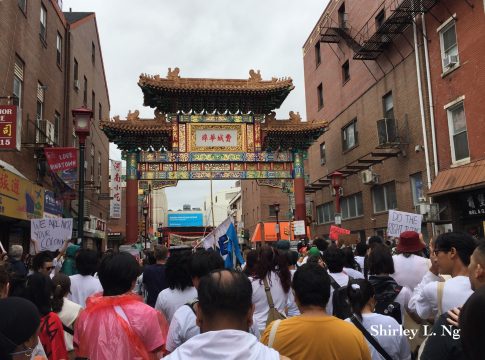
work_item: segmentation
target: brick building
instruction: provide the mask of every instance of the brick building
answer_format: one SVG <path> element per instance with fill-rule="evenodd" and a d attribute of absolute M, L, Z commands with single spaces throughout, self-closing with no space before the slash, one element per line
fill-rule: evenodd
<path fill-rule="evenodd" d="M 485 32 L 485 5 L 483 1 L 463 1 L 441 0 L 433 10 L 433 17 L 426 16 L 426 27 L 429 44 L 430 73 L 434 106 L 434 116 L 436 129 L 437 162 L 439 173 L 433 184 L 430 192 L 442 211 L 440 221 L 446 225 L 445 229 L 462 230 L 476 236 L 483 237 L 485 224 L 485 143 L 482 138 L 485 133 L 483 128 L 485 108 L 483 97 L 485 89 L 485 73 L 482 69 L 485 57 L 485 41 L 477 41 L 477 35 Z"/>
<path fill-rule="evenodd" d="M 8 215 L 0 216 L 1 240 L 5 247 L 17 242 L 28 248 L 30 235 L 30 217 L 43 217 L 43 197 L 55 190 L 50 177 L 43 151 L 44 147 L 57 146 L 64 147 L 77 146 L 72 128 L 72 109 L 83 105 L 92 106 L 95 115 L 86 149 L 86 168 L 87 180 L 93 181 L 86 187 L 86 199 L 90 200 L 91 210 L 85 215 L 90 218 L 86 223 L 87 236 L 106 238 L 104 228 L 108 213 L 108 202 L 98 200 L 98 193 L 108 193 L 108 140 L 99 130 L 97 123 L 100 117 L 109 118 L 109 100 L 94 13 L 63 13 L 57 1 L 50 0 L 38 1 L 18 1 L 2 2 L 0 14 L 0 75 L 1 81 L 0 94 L 2 106 L 9 102 L 18 106 L 21 118 L 21 151 L 0 153 L 0 164 L 9 174 L 33 189 L 40 196 L 38 214 L 25 216 L 20 210 L 10 211 Z M 79 76 L 89 78 L 85 91 L 82 83 L 77 93 L 74 75 L 76 65 Z M 66 201 L 60 214 L 69 217 L 73 215 L 70 202 Z M 16 96 L 12 101 L 7 96 Z M 94 145 L 94 156 L 90 153 Z M 94 62 L 91 56 L 94 49 Z M 99 240 L 97 246 L 103 246 Z"/>
<path fill-rule="evenodd" d="M 313 214 L 318 235 L 328 235 L 330 225 L 334 223 L 334 200 L 330 185 L 330 174 L 338 170 L 344 174 L 341 202 L 342 227 L 349 229 L 361 239 L 374 234 L 385 235 L 389 209 L 411 212 L 415 212 L 415 206 L 423 202 L 435 175 L 432 148 L 425 139 L 430 139 L 432 131 L 423 60 L 424 56 L 423 42 L 418 11 L 414 0 L 395 1 L 331 0 L 303 47 L 307 119 L 329 121 L 329 128 L 309 150 L 309 183 L 306 189 L 313 198 Z M 424 1 L 420 11 L 428 12 L 436 5 L 436 1 Z M 427 234 L 432 226 L 423 225 L 422 231 Z M 414 14 L 418 17 L 415 25 L 413 21 Z"/>

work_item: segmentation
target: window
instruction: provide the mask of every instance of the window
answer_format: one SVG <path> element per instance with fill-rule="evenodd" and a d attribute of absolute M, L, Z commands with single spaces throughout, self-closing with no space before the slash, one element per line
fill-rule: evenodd
<path fill-rule="evenodd" d="M 54 118 L 54 140 L 55 144 L 59 145 L 60 134 L 61 116 L 57 111 L 55 111 Z"/>
<path fill-rule="evenodd" d="M 358 143 L 356 125 L 357 120 L 355 119 L 354 119 L 347 125 L 342 129 L 342 143 L 343 151 L 346 151 L 351 149 L 357 146 Z"/>
<path fill-rule="evenodd" d="M 393 105 L 393 101 L 392 92 L 387 93 L 382 99 L 383 105 L 383 110 L 384 118 L 394 118 Z"/>
<path fill-rule="evenodd" d="M 349 61 L 347 60 L 342 66 L 342 81 L 344 85 L 349 79 L 350 81 L 350 74 Z"/>
<path fill-rule="evenodd" d="M 452 19 L 443 27 L 439 31 L 441 52 L 442 62 L 443 71 L 446 71 L 458 65 L 459 65 L 458 47 L 457 43 L 456 28 L 456 22 Z"/>
<path fill-rule="evenodd" d="M 319 39 L 315 45 L 315 58 L 316 68 L 321 62 L 321 55 L 320 42 Z"/>
<path fill-rule="evenodd" d="M 395 209 L 397 206 L 396 191 L 394 181 L 389 183 L 373 187 L 372 190 L 373 208 L 375 213 L 382 212 L 386 211 L 390 209 Z"/>
<path fill-rule="evenodd" d="M 62 62 L 62 36 L 58 33 L 57 32 L 56 49 L 56 61 L 58 66 L 61 66 Z"/>
<path fill-rule="evenodd" d="M 87 95 L 88 89 L 87 91 L 88 85 L 88 81 L 86 77 L 84 75 L 83 94 L 83 103 L 86 107 L 87 105 Z"/>
<path fill-rule="evenodd" d="M 324 106 L 323 89 L 323 85 L 321 84 L 317 87 L 318 105 L 318 109 L 320 109 Z"/>
<path fill-rule="evenodd" d="M 93 181 L 94 181 L 94 177 L 95 159 L 95 145 L 93 144 L 91 144 L 91 148 L 90 155 L 91 159 L 90 170 L 91 170 L 90 175 L 90 180 Z"/>
<path fill-rule="evenodd" d="M 37 91 L 36 112 L 36 142 L 39 142 L 42 136 L 43 136 L 40 132 L 41 126 L 41 122 L 44 118 L 44 86 L 39 82 L 37 86 Z"/>
<path fill-rule="evenodd" d="M 16 96 L 15 104 L 19 106 L 20 108 L 22 105 L 22 97 L 23 83 L 24 65 L 23 61 L 17 56 L 15 61 L 14 68 L 13 91 L 13 95 Z"/>
<path fill-rule="evenodd" d="M 41 39 L 45 42 L 46 38 L 46 28 L 47 12 L 44 6 L 42 5 L 41 4 L 40 17 L 40 35 Z"/>
<path fill-rule="evenodd" d="M 92 43 L 92 50 L 91 57 L 92 63 L 94 66 L 95 62 L 95 45 L 93 41 Z"/>
<path fill-rule="evenodd" d="M 342 219 L 348 219 L 357 217 L 363 215 L 363 210 L 362 193 L 358 193 L 353 195 L 345 197 L 346 198 L 341 198 L 340 203 L 341 207 Z"/>
<path fill-rule="evenodd" d="M 101 152 L 98 152 L 98 185 L 101 185 L 102 181 L 102 173 L 101 156 Z"/>
<path fill-rule="evenodd" d="M 99 103 L 98 110 L 98 117 L 100 121 L 102 118 L 102 107 L 101 103 Z"/>
<path fill-rule="evenodd" d="M 338 15 L 339 25 L 340 28 L 347 28 L 347 15 L 345 11 L 345 3 L 343 3 L 340 7 L 338 11 Z"/>
<path fill-rule="evenodd" d="M 325 143 L 321 143 L 320 146 L 320 164 L 323 165 L 326 163 L 326 147 Z"/>
<path fill-rule="evenodd" d="M 23 12 L 26 13 L 26 6 L 27 0 L 18 0 L 18 5 Z"/>
<path fill-rule="evenodd" d="M 453 162 L 464 160 L 469 158 L 469 151 L 467 133 L 467 127 L 463 101 L 462 101 L 457 104 L 447 109 L 448 122 L 449 126 L 450 138 L 452 157 Z"/>
<path fill-rule="evenodd" d="M 95 103 L 95 93 L 96 92 L 92 91 L 91 108 L 93 110 L 93 114 L 94 120 L 96 120 Z"/>
<path fill-rule="evenodd" d="M 385 20 L 385 13 L 384 9 L 382 10 L 381 10 L 375 18 L 376 30 L 377 30 L 384 24 Z"/>
<path fill-rule="evenodd" d="M 419 203 L 419 199 L 423 197 L 423 188 L 422 175 L 421 173 L 417 173 L 410 176 L 411 192 L 412 192 L 413 204 L 415 206 Z"/>
<path fill-rule="evenodd" d="M 317 215 L 317 223 L 320 224 L 330 223 L 334 221 L 334 206 L 333 202 L 329 202 L 324 204 L 319 205 L 316 207 Z"/>
<path fill-rule="evenodd" d="M 272 217 L 276 217 L 276 213 L 274 205 L 269 205 L 269 216 Z"/>

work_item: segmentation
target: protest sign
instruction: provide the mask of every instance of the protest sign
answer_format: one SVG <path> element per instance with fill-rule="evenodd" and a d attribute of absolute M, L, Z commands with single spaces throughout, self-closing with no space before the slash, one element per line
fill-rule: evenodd
<path fill-rule="evenodd" d="M 413 213 L 410 213 L 393 210 L 389 210 L 388 227 L 387 231 L 387 235 L 391 237 L 399 237 L 402 232 L 407 231 L 413 231 L 421 233 L 422 215 Z"/>
<path fill-rule="evenodd" d="M 293 221 L 294 229 L 294 235 L 305 235 L 305 221 L 303 220 Z"/>
<path fill-rule="evenodd" d="M 350 230 L 331 225 L 330 229 L 330 233 L 329 236 L 331 240 L 335 240 L 336 242 L 339 238 L 339 235 L 348 235 L 350 234 Z"/>
<path fill-rule="evenodd" d="M 46 251 L 44 250 L 54 251 L 60 249 L 63 245 L 65 241 L 69 241 L 72 236 L 73 218 L 45 218 L 43 219 L 35 219 L 31 220 L 31 238 L 36 244 L 37 251 Z"/>

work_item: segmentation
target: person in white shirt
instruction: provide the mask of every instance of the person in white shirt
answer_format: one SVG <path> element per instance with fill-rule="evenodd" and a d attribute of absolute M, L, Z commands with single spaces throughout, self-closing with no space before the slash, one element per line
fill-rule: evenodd
<path fill-rule="evenodd" d="M 364 261 L 367 251 L 368 247 L 365 241 L 360 241 L 356 246 L 354 255 L 355 261 L 360 265 L 362 274 L 364 273 Z"/>
<path fill-rule="evenodd" d="M 288 359 L 278 354 L 277 350 L 271 349 L 259 342 L 257 338 L 248 332 L 252 323 L 254 307 L 252 303 L 252 286 L 245 274 L 227 270 L 220 270 L 203 277 L 200 281 L 198 289 L 199 301 L 197 308 L 197 323 L 200 328 L 201 334 L 193 337 L 163 359 L 172 360 L 183 360 L 187 359 L 196 360 L 257 360 L 262 359 L 269 360 Z"/>
<path fill-rule="evenodd" d="M 373 312 L 377 301 L 376 301 L 374 289 L 369 281 L 362 279 L 350 280 L 347 290 L 348 297 L 354 317 L 345 320 L 355 324 L 359 322 L 384 350 L 392 359 L 407 360 L 411 360 L 411 353 L 407 338 L 402 332 L 401 326 L 393 317 L 380 314 Z M 384 358 L 374 346 L 367 340 L 371 354 L 372 360 L 382 360 Z"/>
<path fill-rule="evenodd" d="M 252 301 L 255 306 L 254 315 L 254 321 L 260 333 L 266 328 L 266 324 L 269 312 L 269 306 L 264 283 L 266 280 L 276 310 L 284 315 L 288 300 L 288 296 L 291 285 L 291 275 L 288 267 L 288 263 L 286 255 L 271 247 L 267 246 L 263 246 L 257 250 L 258 252 L 258 259 L 255 267 L 254 276 L 250 277 L 253 291 L 252 294 Z"/>
<path fill-rule="evenodd" d="M 68 299 L 78 304 L 85 309 L 87 298 L 92 295 L 104 291 L 99 280 L 93 276 L 97 272 L 98 262 L 97 254 L 94 250 L 86 249 L 80 249 L 76 257 L 76 266 L 78 274 L 70 276 L 71 286 L 71 292 L 68 296 Z"/>
<path fill-rule="evenodd" d="M 394 264 L 390 250 L 386 245 L 380 244 L 376 244 L 369 253 L 368 257 L 369 281 L 374 288 L 376 300 L 378 302 L 396 302 L 400 304 L 400 322 L 402 325 L 407 309 L 407 305 L 412 293 L 410 289 L 397 283 L 389 274 L 394 273 Z"/>
<path fill-rule="evenodd" d="M 419 284 L 417 285 L 409 302 L 409 310 L 415 313 L 419 318 L 423 319 L 436 318 L 443 313 L 455 307 L 462 306 L 473 292 L 468 275 L 468 266 L 470 262 L 470 258 L 476 247 L 476 242 L 472 237 L 463 233 L 451 232 L 441 234 L 436 238 L 431 256 L 432 265 Z M 443 278 L 439 274 L 451 275 L 452 278 L 442 284 Z M 442 294 L 440 299 L 438 293 Z"/>
<path fill-rule="evenodd" d="M 182 306 L 177 309 L 172 318 L 169 329 L 165 347 L 168 352 L 173 352 L 176 348 L 184 343 L 189 339 L 201 333 L 196 321 L 195 309 L 198 303 L 194 301 L 193 302 Z M 217 251 L 198 250 L 193 256 L 190 265 L 190 272 L 193 285 L 197 289 L 202 277 L 209 274 L 211 271 L 224 269 L 224 261 Z"/>
<path fill-rule="evenodd" d="M 403 286 L 406 286 L 414 292 L 414 289 L 421 281 L 431 265 L 430 260 L 424 257 L 422 252 L 426 245 L 421 241 L 417 232 L 413 231 L 406 231 L 400 234 L 396 250 L 397 250 L 398 254 L 393 256 L 394 267 L 395 271 L 391 276 L 395 279 L 397 283 Z"/>
<path fill-rule="evenodd" d="M 170 323 L 174 314 L 178 308 L 191 301 L 197 297 L 197 290 L 193 285 L 190 273 L 190 264 L 192 256 L 191 251 L 183 251 L 175 252 L 171 254 L 166 263 L 166 267 L 165 272 L 167 283 L 169 287 L 161 291 L 158 296 L 154 307 L 163 314 L 168 322 Z"/>

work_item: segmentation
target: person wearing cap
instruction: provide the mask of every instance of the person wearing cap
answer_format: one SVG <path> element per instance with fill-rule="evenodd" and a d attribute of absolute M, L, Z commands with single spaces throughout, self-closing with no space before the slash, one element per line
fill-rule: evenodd
<path fill-rule="evenodd" d="M 426 246 L 420 239 L 419 234 L 414 231 L 406 231 L 401 233 L 398 241 L 397 248 L 398 255 L 394 255 L 393 258 L 395 272 L 391 275 L 399 285 L 409 287 L 413 292 L 415 287 L 419 284 L 428 270 L 431 264 L 430 260 L 423 256 L 423 250 Z"/>

